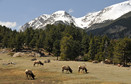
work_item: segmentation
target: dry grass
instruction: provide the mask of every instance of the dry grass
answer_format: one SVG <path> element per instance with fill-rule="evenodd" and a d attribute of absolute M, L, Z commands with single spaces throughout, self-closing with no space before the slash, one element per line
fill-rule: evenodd
<path fill-rule="evenodd" d="M 0 84 L 131 84 L 130 78 L 131 76 L 131 68 L 117 67 L 117 66 L 102 64 L 93 64 L 89 62 L 84 62 L 66 61 L 55 61 L 53 60 L 57 58 L 51 57 L 47 57 L 37 58 L 37 59 L 42 61 L 43 62 L 47 59 L 51 59 L 51 63 L 45 63 L 44 66 L 33 66 L 33 62 L 29 60 L 33 58 L 31 57 L 20 57 L 14 58 L 6 54 L 0 54 L 0 59 L 3 59 L 1 60 L 0 61 Z M 30 69 L 33 71 L 36 76 L 36 80 L 27 80 L 24 71 L 26 69 Z M 72 74 L 62 73 L 61 70 L 61 66 L 64 65 L 71 65 L 69 66 L 73 69 L 73 73 Z M 81 65 L 86 65 L 88 72 L 87 74 L 82 73 L 78 73 L 78 66 Z M 3 63 L 7 63 L 9 62 L 13 62 L 16 64 L 14 65 L 3 65 Z"/>

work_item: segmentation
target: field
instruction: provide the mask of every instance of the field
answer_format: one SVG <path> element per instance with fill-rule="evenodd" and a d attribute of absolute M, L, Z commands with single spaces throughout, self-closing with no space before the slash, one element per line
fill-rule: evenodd
<path fill-rule="evenodd" d="M 44 66 L 33 66 L 33 61 L 30 60 L 34 57 L 12 57 L 9 55 L 5 53 L 0 53 L 0 84 L 131 84 L 131 68 L 119 67 L 113 65 L 101 64 L 100 63 L 94 64 L 90 62 L 85 62 L 67 61 L 58 61 L 54 60 L 57 58 L 53 57 L 42 57 L 36 58 L 43 62 L 47 59 L 51 59 L 51 63 L 45 63 Z M 33 71 L 33 72 L 36 76 L 36 79 L 34 80 L 27 80 L 25 73 L 24 74 L 25 69 L 29 69 Z M 68 65 L 73 69 L 73 73 L 72 74 L 64 73 L 61 72 L 61 66 L 63 65 Z M 78 73 L 78 66 L 81 65 L 86 65 L 88 72 L 87 74 L 83 73 Z M 6 63 L 11 63 L 9 62 L 14 62 L 15 64 L 6 65 Z"/>

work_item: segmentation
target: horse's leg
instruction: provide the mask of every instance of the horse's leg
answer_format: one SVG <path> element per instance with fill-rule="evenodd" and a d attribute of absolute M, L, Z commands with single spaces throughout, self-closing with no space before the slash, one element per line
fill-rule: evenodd
<path fill-rule="evenodd" d="M 26 77 L 29 81 L 29 77 L 28 74 L 26 74 Z"/>
<path fill-rule="evenodd" d="M 32 75 L 30 75 L 30 79 L 33 80 L 34 79 Z"/>
<path fill-rule="evenodd" d="M 69 70 L 67 70 L 68 75 L 69 74 Z"/>
<path fill-rule="evenodd" d="M 33 76 L 29 75 L 29 78 L 32 79 L 32 77 Z"/>
<path fill-rule="evenodd" d="M 79 73 L 81 73 L 81 69 L 79 69 Z"/>
<path fill-rule="evenodd" d="M 84 73 L 84 69 L 82 69 L 82 73 Z"/>
<path fill-rule="evenodd" d="M 68 73 L 68 70 L 66 70 L 66 73 Z"/>
<path fill-rule="evenodd" d="M 80 69 L 78 69 L 78 73 L 80 73 Z"/>
<path fill-rule="evenodd" d="M 35 62 L 34 65 L 35 67 Z"/>
<path fill-rule="evenodd" d="M 83 73 L 83 69 L 81 69 L 81 73 Z"/>
<path fill-rule="evenodd" d="M 64 69 L 62 69 L 62 73 L 64 73 Z"/>

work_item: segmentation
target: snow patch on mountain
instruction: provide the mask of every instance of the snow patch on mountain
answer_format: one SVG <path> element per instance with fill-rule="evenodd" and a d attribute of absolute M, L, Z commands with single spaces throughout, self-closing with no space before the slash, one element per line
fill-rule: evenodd
<path fill-rule="evenodd" d="M 53 19 L 54 17 L 55 23 L 57 21 L 61 21 L 70 23 L 74 22 L 73 17 L 72 19 L 72 15 L 71 17 L 67 12 L 63 11 L 58 11 L 52 14 Z"/>
<path fill-rule="evenodd" d="M 129 0 L 129 4 L 131 5 L 131 0 Z"/>
<path fill-rule="evenodd" d="M 115 4 L 111 6 L 107 7 L 102 10 L 97 12 L 89 13 L 86 15 L 82 17 L 78 18 L 76 18 L 72 16 L 68 13 L 64 11 L 57 11 L 50 15 L 45 14 L 38 17 L 22 26 L 20 30 L 24 31 L 26 28 L 31 27 L 35 29 L 46 28 L 44 27 L 48 24 L 55 24 L 57 22 L 62 22 L 66 24 L 70 24 L 72 23 L 76 26 L 82 28 L 88 28 L 94 24 L 97 23 L 101 23 L 107 20 L 114 20 L 127 13 L 131 11 L 131 0 L 127 1 L 121 3 Z"/>

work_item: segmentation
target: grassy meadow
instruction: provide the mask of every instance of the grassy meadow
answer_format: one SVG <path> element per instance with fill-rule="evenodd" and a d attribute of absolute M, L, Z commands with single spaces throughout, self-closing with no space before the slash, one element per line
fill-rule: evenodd
<path fill-rule="evenodd" d="M 44 63 L 44 66 L 33 66 L 33 61 L 30 60 L 34 57 L 25 57 L 27 56 L 19 57 L 12 57 L 6 53 L 0 53 L 0 84 L 131 84 L 131 68 L 119 67 L 113 65 L 101 64 L 100 63 L 94 64 L 90 62 L 86 62 L 68 61 L 60 61 L 54 60 L 57 58 L 55 57 L 38 57 L 37 59 L 42 61 L 43 62 L 47 59 L 51 59 L 51 63 Z M 34 80 L 27 80 L 25 73 L 24 74 L 25 69 L 29 69 L 33 71 L 33 72 L 36 76 L 36 79 Z M 62 65 L 68 65 L 73 69 L 73 73 L 71 74 L 66 73 L 62 73 L 61 68 Z M 81 65 L 86 65 L 88 72 L 87 74 L 83 73 L 78 73 L 78 66 Z M 14 62 L 15 64 L 16 65 L 10 64 L 11 65 L 6 65 L 4 64 L 8 63 L 10 62 Z"/>

